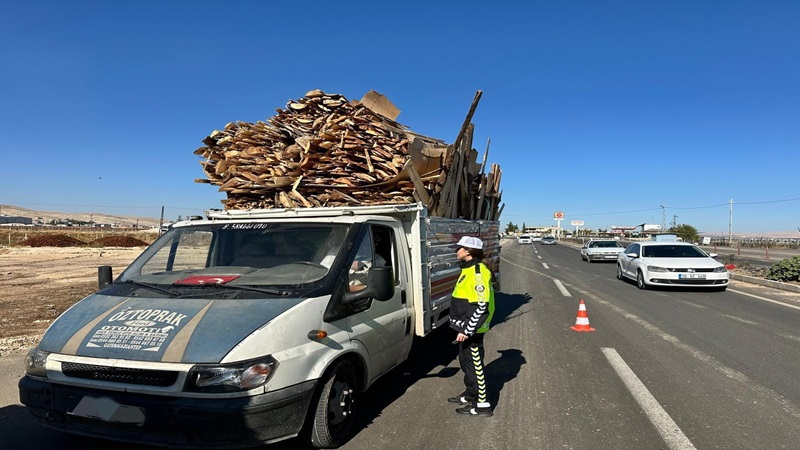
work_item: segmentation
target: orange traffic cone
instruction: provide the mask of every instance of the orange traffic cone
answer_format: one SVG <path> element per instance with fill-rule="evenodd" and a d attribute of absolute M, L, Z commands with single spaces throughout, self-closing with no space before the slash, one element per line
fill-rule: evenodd
<path fill-rule="evenodd" d="M 587 315 L 585 304 L 583 299 L 581 299 L 580 302 L 575 325 L 569 328 L 575 331 L 582 332 L 591 332 L 596 330 L 589 325 L 588 313 Z"/>

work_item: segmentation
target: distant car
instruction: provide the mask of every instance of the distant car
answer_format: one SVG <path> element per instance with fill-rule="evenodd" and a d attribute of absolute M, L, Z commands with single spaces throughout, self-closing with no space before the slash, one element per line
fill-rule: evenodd
<path fill-rule="evenodd" d="M 531 242 L 539 242 L 543 239 L 542 238 L 541 236 L 531 236 Z"/>
<path fill-rule="evenodd" d="M 712 289 L 724 292 L 729 282 L 729 274 L 724 265 L 714 259 L 718 254 L 705 252 L 694 244 L 682 242 L 651 241 L 633 243 L 626 248 L 619 256 L 617 263 L 617 278 L 621 280 L 628 278 L 636 281 L 637 286 L 641 289 L 646 289 L 658 286 L 687 286 Z"/>
<path fill-rule="evenodd" d="M 557 241 L 554 237 L 550 236 L 546 236 L 541 239 L 541 244 L 544 245 L 556 245 Z"/>
<path fill-rule="evenodd" d="M 594 261 L 616 261 L 619 255 L 625 248 L 618 241 L 611 239 L 605 240 L 591 240 L 585 243 L 580 250 L 581 258 L 590 263 Z"/>
<path fill-rule="evenodd" d="M 532 243 L 531 236 L 527 235 L 521 235 L 517 237 L 518 243 L 519 244 L 530 244 Z"/>

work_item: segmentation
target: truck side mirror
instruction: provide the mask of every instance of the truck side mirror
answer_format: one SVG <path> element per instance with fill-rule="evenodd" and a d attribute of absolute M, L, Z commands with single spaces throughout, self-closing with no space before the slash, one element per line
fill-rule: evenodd
<path fill-rule="evenodd" d="M 368 270 L 367 279 L 367 286 L 363 289 L 358 291 L 345 293 L 342 301 L 346 304 L 369 298 L 373 298 L 379 301 L 385 301 L 390 299 L 394 294 L 394 277 L 391 267 L 386 266 L 382 267 L 372 267 Z"/>
<path fill-rule="evenodd" d="M 112 266 L 98 266 L 98 288 L 101 289 L 111 284 L 113 279 L 112 270 Z"/>

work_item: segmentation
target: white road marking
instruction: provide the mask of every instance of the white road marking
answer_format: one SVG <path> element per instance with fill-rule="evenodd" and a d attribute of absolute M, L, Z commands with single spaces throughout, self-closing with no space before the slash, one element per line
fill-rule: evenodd
<path fill-rule="evenodd" d="M 679 302 L 684 304 L 690 306 L 702 309 L 706 309 L 708 308 L 704 305 L 694 303 L 686 301 L 680 300 L 678 300 Z"/>
<path fill-rule="evenodd" d="M 563 296 L 567 297 L 571 297 L 571 295 L 569 292 L 558 279 L 553 279 L 553 280 L 557 287 L 559 289 Z"/>
<path fill-rule="evenodd" d="M 800 306 L 793 305 L 778 301 L 769 299 L 756 295 L 741 291 L 730 289 L 728 289 L 728 292 L 734 292 L 743 295 L 748 296 L 764 301 L 795 309 L 800 310 Z"/>
<path fill-rule="evenodd" d="M 656 429 L 670 449 L 677 450 L 696 449 L 690 441 L 630 368 L 613 348 L 601 348 L 607 359 Z"/>
<path fill-rule="evenodd" d="M 710 367 L 729 379 L 738 382 L 752 391 L 771 399 L 783 408 L 785 412 L 796 418 L 800 418 L 800 409 L 790 401 L 767 387 L 761 385 L 753 380 L 743 373 L 719 363 L 716 359 L 694 347 L 681 341 L 676 337 L 665 332 L 643 319 L 608 301 L 595 297 L 594 301 L 603 305 L 618 313 L 623 317 L 630 319 L 655 335 L 690 354 L 694 358 Z"/>
<path fill-rule="evenodd" d="M 547 263 L 542 263 L 542 264 L 545 269 L 549 269 L 549 265 L 548 267 Z"/>
<path fill-rule="evenodd" d="M 800 337 L 792 335 L 778 333 L 778 335 L 787 339 L 793 340 L 796 341 L 800 341 Z"/>
<path fill-rule="evenodd" d="M 740 322 L 750 325 L 756 325 L 760 324 L 758 322 L 750 321 L 745 319 L 730 315 L 726 314 L 721 314 L 722 317 L 724 317 Z"/>

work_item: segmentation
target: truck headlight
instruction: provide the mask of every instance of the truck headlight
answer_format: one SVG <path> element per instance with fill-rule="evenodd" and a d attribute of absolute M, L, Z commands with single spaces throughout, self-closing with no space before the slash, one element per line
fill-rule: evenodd
<path fill-rule="evenodd" d="M 206 365 L 196 365 L 190 370 L 187 382 L 186 390 L 193 392 L 217 393 L 243 391 L 253 389 L 264 385 L 272 376 L 278 364 L 274 358 L 269 356 L 253 360 L 228 364 Z"/>
<path fill-rule="evenodd" d="M 49 353 L 42 351 L 37 347 L 33 347 L 28 352 L 25 358 L 25 370 L 28 375 L 40 377 L 46 377 L 46 363 Z"/>

